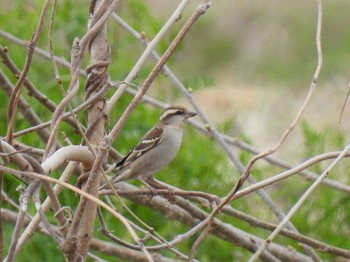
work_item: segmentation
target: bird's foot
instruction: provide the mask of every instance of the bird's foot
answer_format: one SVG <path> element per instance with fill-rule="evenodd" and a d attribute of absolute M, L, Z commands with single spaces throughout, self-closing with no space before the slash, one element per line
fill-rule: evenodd
<path fill-rule="evenodd" d="M 150 199 L 151 199 L 158 194 L 156 189 L 153 187 L 148 183 L 147 182 L 146 180 L 139 179 L 139 180 L 146 188 L 150 190 Z"/>

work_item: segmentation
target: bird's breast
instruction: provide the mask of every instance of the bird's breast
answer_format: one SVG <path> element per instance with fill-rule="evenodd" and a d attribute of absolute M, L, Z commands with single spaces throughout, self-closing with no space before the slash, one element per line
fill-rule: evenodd
<path fill-rule="evenodd" d="M 140 175 L 144 178 L 152 175 L 170 163 L 175 157 L 181 145 L 182 137 L 182 129 L 174 128 L 165 128 L 163 134 L 164 136 L 160 143 L 154 148 L 145 153 L 143 156 L 130 165 L 133 175 Z"/>
<path fill-rule="evenodd" d="M 182 139 L 182 129 L 178 128 L 169 128 L 164 130 L 164 138 L 162 142 L 160 144 L 164 149 L 164 151 L 168 153 L 170 161 L 175 157 L 181 145 Z"/>

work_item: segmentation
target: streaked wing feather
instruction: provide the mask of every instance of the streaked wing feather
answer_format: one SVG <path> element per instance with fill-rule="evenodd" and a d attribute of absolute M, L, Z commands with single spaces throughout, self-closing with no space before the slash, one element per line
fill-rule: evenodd
<path fill-rule="evenodd" d="M 163 133 L 163 129 L 161 128 L 157 128 L 157 127 L 152 129 L 148 132 L 145 135 L 141 140 L 139 144 L 132 149 L 117 165 L 116 168 L 119 169 L 122 167 L 126 166 L 145 153 L 161 142 L 161 134 Z"/>
<path fill-rule="evenodd" d="M 133 150 L 138 151 L 142 151 L 146 152 L 152 148 L 160 142 L 162 133 L 163 133 L 163 129 L 162 128 L 158 128 L 156 127 L 147 132 L 140 142 Z"/>

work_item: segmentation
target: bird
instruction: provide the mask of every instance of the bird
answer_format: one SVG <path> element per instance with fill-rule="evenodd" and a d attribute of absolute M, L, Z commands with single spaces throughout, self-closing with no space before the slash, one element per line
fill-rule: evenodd
<path fill-rule="evenodd" d="M 174 159 L 177 154 L 182 142 L 182 134 L 183 126 L 186 120 L 197 115 L 197 113 L 188 110 L 184 107 L 180 106 L 170 106 L 164 110 L 155 126 L 148 131 L 137 145 L 129 151 L 127 155 L 116 164 L 114 176 L 109 180 L 112 184 L 123 181 L 137 179 L 143 181 L 153 178 L 154 174 L 170 163 Z M 100 190 L 106 187 L 109 184 L 105 184 L 100 187 Z"/>

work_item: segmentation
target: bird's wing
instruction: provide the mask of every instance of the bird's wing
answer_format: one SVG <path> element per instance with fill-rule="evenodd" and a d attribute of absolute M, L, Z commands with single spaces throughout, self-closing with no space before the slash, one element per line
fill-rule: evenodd
<path fill-rule="evenodd" d="M 117 164 L 116 169 L 118 170 L 126 166 L 144 154 L 162 141 L 162 137 L 163 129 L 158 127 L 155 127 L 146 133 L 144 137 L 141 139 L 140 143 L 136 146 Z"/>

